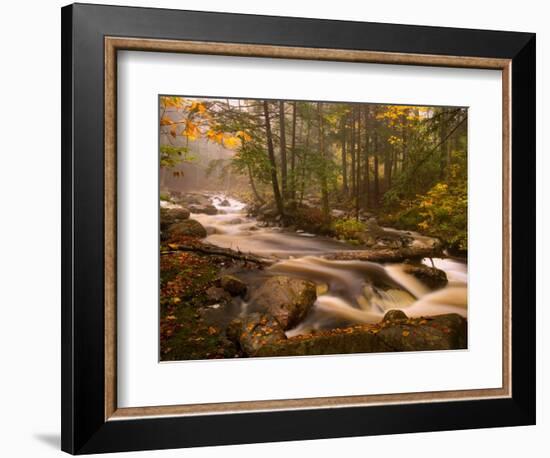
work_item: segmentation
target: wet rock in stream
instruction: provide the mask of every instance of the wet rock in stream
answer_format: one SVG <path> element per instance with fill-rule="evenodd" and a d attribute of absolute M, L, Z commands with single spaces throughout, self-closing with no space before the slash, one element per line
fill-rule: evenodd
<path fill-rule="evenodd" d="M 199 214 L 215 215 L 219 212 L 218 211 L 216 207 L 210 204 L 201 206 L 194 205 L 190 205 L 189 209 L 192 213 Z"/>
<path fill-rule="evenodd" d="M 382 321 L 385 322 L 393 322 L 402 320 L 404 321 L 408 319 L 407 315 L 401 310 L 397 309 L 392 309 L 387 312 L 384 316 Z"/>
<path fill-rule="evenodd" d="M 413 276 L 431 289 L 440 289 L 447 285 L 448 281 L 446 273 L 443 271 L 434 267 L 429 267 L 421 264 L 417 265 L 406 263 L 403 266 L 403 272 Z"/>
<path fill-rule="evenodd" d="M 316 287 L 315 283 L 305 280 L 286 276 L 278 275 L 266 279 L 260 286 L 256 288 L 250 293 L 249 304 L 249 311 L 254 312 L 263 312 L 268 313 L 276 319 L 285 331 L 296 325 L 303 320 L 313 305 L 316 299 Z"/>

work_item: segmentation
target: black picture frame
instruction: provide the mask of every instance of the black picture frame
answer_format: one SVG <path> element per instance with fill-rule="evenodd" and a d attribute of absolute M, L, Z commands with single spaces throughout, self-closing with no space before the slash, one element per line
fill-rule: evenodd
<path fill-rule="evenodd" d="M 535 252 L 535 34 L 525 33 L 295 18 L 79 4 L 62 8 L 62 408 L 62 450 L 75 454 L 296 440 L 523 425 L 535 425 Z M 105 420 L 104 227 L 104 40 L 106 36 L 130 37 L 373 51 L 382 52 L 511 59 L 512 225 L 512 349 L 511 354 L 512 396 L 508 398 L 262 412 Z"/>

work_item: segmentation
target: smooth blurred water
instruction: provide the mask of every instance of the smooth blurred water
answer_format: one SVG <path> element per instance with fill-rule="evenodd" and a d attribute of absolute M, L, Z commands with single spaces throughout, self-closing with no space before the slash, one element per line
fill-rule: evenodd
<path fill-rule="evenodd" d="M 327 329 L 357 323 L 378 323 L 389 309 L 401 309 L 410 317 L 427 316 L 448 313 L 456 313 L 467 317 L 467 263 L 447 258 L 423 259 L 423 264 L 436 267 L 446 272 L 449 282 L 445 288 L 432 291 L 414 277 L 404 272 L 402 264 L 382 264 L 363 261 L 339 261 L 323 259 L 322 254 L 354 250 L 348 244 L 312 234 L 289 232 L 276 227 L 264 227 L 254 218 L 247 216 L 244 203 L 232 198 L 221 195 L 212 195 L 211 200 L 218 210 L 217 215 L 192 214 L 191 217 L 199 221 L 208 231 L 207 243 L 261 256 L 268 256 L 280 260 L 267 269 L 266 274 L 290 275 L 314 282 L 318 288 L 318 297 L 310 313 L 298 327 L 286 333 L 290 336 L 307 332 L 313 329 Z M 413 244 L 423 244 L 429 242 L 430 238 L 414 233 L 409 233 L 414 239 Z M 224 200 L 228 202 L 227 206 L 221 205 Z"/>

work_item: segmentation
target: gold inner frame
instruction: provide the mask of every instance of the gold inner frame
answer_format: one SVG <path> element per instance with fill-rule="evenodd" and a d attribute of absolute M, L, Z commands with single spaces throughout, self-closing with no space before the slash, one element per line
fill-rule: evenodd
<path fill-rule="evenodd" d="M 199 415 L 223 413 L 344 407 L 404 403 L 412 403 L 467 400 L 511 397 L 511 149 L 511 60 L 505 59 L 394 53 L 352 50 L 309 48 L 187 41 L 113 37 L 105 37 L 104 123 L 105 185 L 104 193 L 105 241 L 105 392 L 104 402 L 105 420 L 131 419 L 155 416 Z M 502 298 L 503 316 L 502 339 L 502 376 L 503 384 L 501 388 L 407 393 L 399 394 L 363 395 L 275 400 L 119 408 L 117 404 L 116 267 L 117 229 L 116 225 L 117 191 L 116 123 L 117 55 L 117 50 L 122 50 L 255 57 L 411 65 L 457 67 L 500 70 L 502 74 L 502 116 L 503 244 L 503 285 Z"/>

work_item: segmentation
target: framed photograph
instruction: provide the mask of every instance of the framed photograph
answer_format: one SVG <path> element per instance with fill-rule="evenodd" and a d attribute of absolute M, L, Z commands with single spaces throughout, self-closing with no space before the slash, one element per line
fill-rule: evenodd
<path fill-rule="evenodd" d="M 535 424 L 535 34 L 525 33 L 76 4 L 62 8 L 62 449 L 77 454 Z"/>

